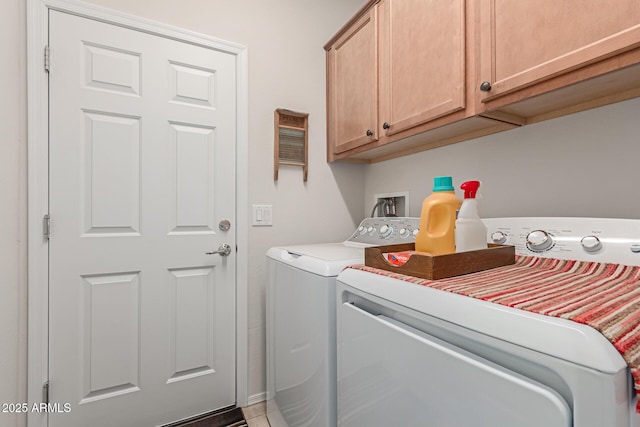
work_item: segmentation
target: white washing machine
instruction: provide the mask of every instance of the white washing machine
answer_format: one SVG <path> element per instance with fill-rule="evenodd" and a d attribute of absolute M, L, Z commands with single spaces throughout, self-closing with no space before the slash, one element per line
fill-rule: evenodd
<path fill-rule="evenodd" d="M 386 217 L 365 219 L 347 240 L 339 243 L 302 245 L 271 248 L 267 253 L 268 282 L 266 295 L 267 323 L 267 416 L 272 427 L 331 427 L 337 425 L 336 408 L 336 333 L 335 325 L 336 277 L 346 266 L 364 263 L 364 248 L 368 246 L 413 242 L 419 226 L 419 218 Z"/>
<path fill-rule="evenodd" d="M 640 427 L 640 416 L 636 411 L 637 398 L 630 369 L 621 355 L 602 334 L 589 326 L 562 318 L 543 315 L 425 286 L 374 272 L 346 269 L 337 278 L 338 426 L 345 427 L 429 426 L 434 427 Z M 518 255 L 595 262 L 580 264 L 595 267 L 600 263 L 614 263 L 632 266 L 640 266 L 640 221 L 584 218 L 503 218 L 486 220 L 489 241 L 514 245 Z M 476 283 L 490 285 L 507 278 L 488 275 L 475 275 Z M 534 276 L 522 280 L 534 288 L 543 276 L 557 273 L 539 272 Z M 604 285 L 608 279 L 603 277 L 595 282 Z M 631 320 L 640 316 L 637 306 Z M 590 309 L 603 309 L 600 304 Z"/>

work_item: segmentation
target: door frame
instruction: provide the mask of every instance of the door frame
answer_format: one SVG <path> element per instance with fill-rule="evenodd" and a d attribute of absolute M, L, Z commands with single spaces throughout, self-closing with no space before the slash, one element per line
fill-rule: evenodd
<path fill-rule="evenodd" d="M 226 52 L 236 57 L 236 90 L 237 96 L 236 127 L 236 221 L 238 225 L 236 232 L 237 249 L 236 280 L 236 405 L 242 407 L 248 404 L 248 175 L 248 50 L 245 46 L 109 9 L 75 0 L 27 0 L 27 33 L 28 137 L 27 142 L 28 156 L 28 324 L 27 393 L 29 408 L 43 400 L 43 385 L 48 379 L 48 295 L 49 248 L 48 241 L 44 236 L 44 215 L 48 213 L 49 200 L 48 137 L 49 120 L 48 75 L 45 71 L 44 51 L 49 35 L 48 12 L 52 9 L 151 34 Z M 28 412 L 28 427 L 47 426 L 46 413 Z M 51 222 L 51 234 L 55 236 L 55 217 Z"/>

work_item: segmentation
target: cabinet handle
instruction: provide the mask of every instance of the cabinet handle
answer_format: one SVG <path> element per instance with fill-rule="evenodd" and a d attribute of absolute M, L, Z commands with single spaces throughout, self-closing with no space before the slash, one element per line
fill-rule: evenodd
<path fill-rule="evenodd" d="M 492 87 L 490 83 L 491 82 L 485 81 L 483 82 L 482 82 L 480 86 L 480 90 L 484 92 L 488 92 L 490 91 Z"/>
<path fill-rule="evenodd" d="M 383 129 L 385 129 L 385 130 L 390 128 L 390 125 L 386 122 L 384 122 L 383 125 Z"/>
<path fill-rule="evenodd" d="M 370 137 L 374 134 L 373 133 L 372 131 L 368 129 L 366 132 L 366 136 Z"/>

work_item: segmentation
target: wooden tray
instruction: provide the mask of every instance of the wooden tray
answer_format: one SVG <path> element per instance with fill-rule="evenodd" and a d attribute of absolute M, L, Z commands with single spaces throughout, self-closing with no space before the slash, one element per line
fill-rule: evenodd
<path fill-rule="evenodd" d="M 398 266 L 391 264 L 387 259 L 385 254 L 389 253 L 415 250 L 415 243 L 370 247 L 365 249 L 365 265 L 401 274 L 434 280 L 457 276 L 481 271 L 503 266 L 515 264 L 515 246 L 489 244 L 487 249 L 465 252 L 434 256 L 419 253 L 413 254 L 405 264 Z"/>

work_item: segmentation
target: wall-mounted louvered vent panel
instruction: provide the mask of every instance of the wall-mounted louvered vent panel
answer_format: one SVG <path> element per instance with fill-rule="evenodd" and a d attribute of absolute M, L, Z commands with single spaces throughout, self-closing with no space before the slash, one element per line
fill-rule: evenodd
<path fill-rule="evenodd" d="M 279 165 L 302 166 L 303 170 L 303 180 L 306 181 L 308 173 L 308 114 L 282 109 L 276 109 L 274 115 L 274 133 L 275 137 L 274 150 L 274 180 L 278 179 Z"/>

